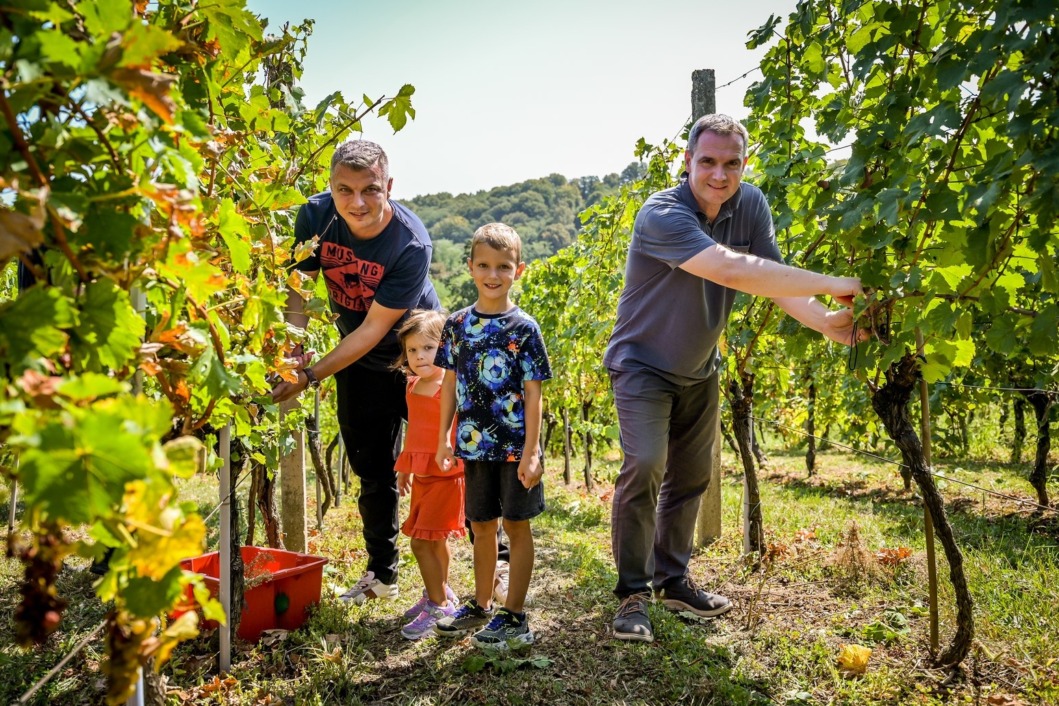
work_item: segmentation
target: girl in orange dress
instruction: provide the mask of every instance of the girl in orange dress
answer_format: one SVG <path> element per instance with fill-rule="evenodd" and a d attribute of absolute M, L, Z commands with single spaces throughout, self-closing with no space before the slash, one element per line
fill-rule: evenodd
<path fill-rule="evenodd" d="M 445 370 L 433 364 L 446 318 L 440 311 L 415 310 L 397 332 L 403 354 L 396 364 L 409 375 L 406 391 L 408 421 L 404 449 L 394 464 L 398 475 L 398 487 L 402 496 L 411 491 L 411 503 L 409 515 L 401 530 L 411 538 L 411 547 L 423 578 L 424 588 L 421 599 L 404 613 L 404 618 L 410 621 L 400 631 L 404 637 L 414 640 L 433 633 L 433 628 L 438 619 L 455 613 L 457 598 L 448 585 L 450 554 L 448 539 L 465 535 L 464 494 L 464 474 L 462 464 L 458 464 L 446 472 L 438 467 L 435 460 L 440 420 L 440 391 Z"/>

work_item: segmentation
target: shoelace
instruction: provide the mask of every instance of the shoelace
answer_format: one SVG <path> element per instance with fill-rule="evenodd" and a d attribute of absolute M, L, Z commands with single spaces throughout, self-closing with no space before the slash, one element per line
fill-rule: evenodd
<path fill-rule="evenodd" d="M 371 585 L 375 583 L 375 578 L 369 578 L 365 576 L 358 580 L 356 584 L 349 591 L 351 594 L 367 590 Z"/>
<path fill-rule="evenodd" d="M 627 617 L 635 613 L 646 614 L 646 603 L 648 599 L 647 594 L 634 594 L 625 598 L 620 605 L 618 613 L 619 617 Z"/>
<path fill-rule="evenodd" d="M 475 612 L 475 610 L 481 608 L 474 602 L 468 600 L 458 608 L 456 612 L 453 616 L 455 618 L 460 618 L 466 616 Z"/>
<path fill-rule="evenodd" d="M 505 625 L 506 624 L 517 625 L 513 615 L 509 612 L 502 609 L 492 618 L 486 628 L 486 630 L 496 630 Z M 508 619 L 510 616 L 511 620 Z"/>

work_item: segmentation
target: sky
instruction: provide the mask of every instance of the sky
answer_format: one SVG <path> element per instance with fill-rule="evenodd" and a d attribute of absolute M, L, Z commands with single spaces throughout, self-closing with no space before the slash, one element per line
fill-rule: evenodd
<path fill-rule="evenodd" d="M 787 19 L 797 0 L 537 0 L 518 2 L 495 0 L 247 0 L 250 11 L 269 19 L 270 28 L 312 17 L 316 22 L 308 47 L 302 82 L 310 106 L 337 89 L 349 100 L 395 94 L 406 82 L 414 85 L 415 119 L 396 135 L 384 119 L 365 120 L 363 137 L 378 142 L 389 155 L 396 199 L 438 192 L 469 193 L 556 173 L 571 178 L 620 172 L 634 158 L 634 146 L 641 136 L 652 144 L 677 137 L 690 117 L 691 74 L 696 68 L 716 71 L 717 111 L 744 118 L 743 94 L 758 74 L 734 80 L 756 67 L 763 51 L 746 49 L 747 34 L 765 23 L 772 13 Z"/>

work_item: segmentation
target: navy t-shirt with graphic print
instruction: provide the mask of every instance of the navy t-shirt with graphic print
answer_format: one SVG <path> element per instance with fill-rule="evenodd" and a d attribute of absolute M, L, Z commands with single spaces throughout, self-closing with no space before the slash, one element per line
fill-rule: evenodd
<path fill-rule="evenodd" d="M 447 319 L 434 365 L 456 372 L 457 447 L 453 451 L 458 458 L 474 461 L 519 462 L 526 442 L 524 397 L 526 380 L 549 380 L 552 375 L 540 327 L 534 319 L 517 307 L 500 314 L 488 315 L 477 312 L 472 306 L 454 313 Z"/>
<path fill-rule="evenodd" d="M 383 231 L 372 239 L 359 239 L 354 236 L 335 208 L 331 191 L 313 195 L 299 210 L 295 225 L 296 247 L 316 235 L 320 237 L 318 246 L 309 257 L 293 266 L 298 270 L 309 272 L 323 270 L 332 310 L 338 317 L 336 325 L 342 336 L 348 335 L 363 322 L 373 301 L 391 309 L 440 309 L 440 301 L 428 277 L 432 246 L 426 227 L 414 213 L 396 201 L 389 201 L 394 215 Z M 387 371 L 401 352 L 395 331 L 403 321 L 403 316 L 375 347 L 356 363 L 372 370 Z"/>

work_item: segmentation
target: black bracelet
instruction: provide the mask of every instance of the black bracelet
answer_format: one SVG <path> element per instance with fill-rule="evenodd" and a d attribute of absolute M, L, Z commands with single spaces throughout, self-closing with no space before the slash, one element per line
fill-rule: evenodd
<path fill-rule="evenodd" d="M 320 382 L 316 375 L 311 367 L 305 367 L 302 372 L 305 374 L 308 381 L 307 387 L 310 387 L 318 389 L 320 386 Z"/>

